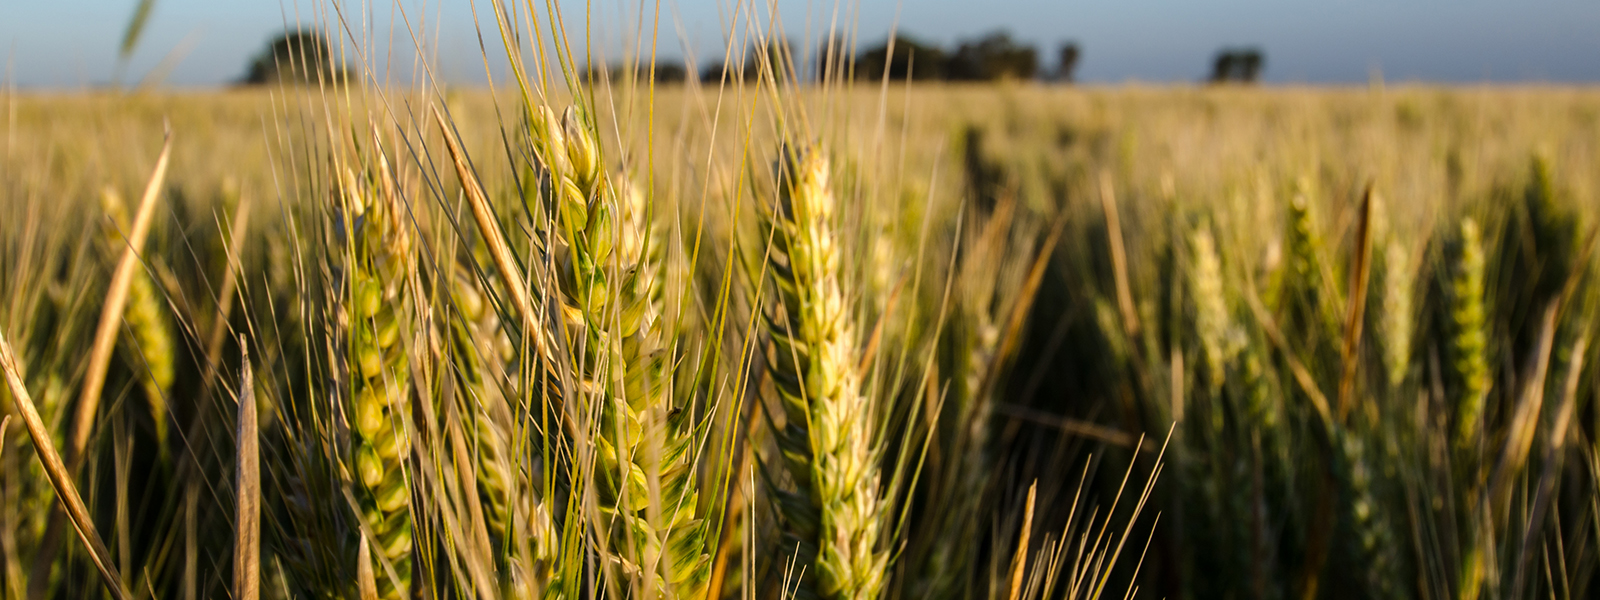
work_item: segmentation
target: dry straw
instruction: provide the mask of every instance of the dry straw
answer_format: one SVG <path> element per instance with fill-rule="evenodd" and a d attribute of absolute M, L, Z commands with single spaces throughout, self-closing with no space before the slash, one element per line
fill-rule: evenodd
<path fill-rule="evenodd" d="M 234 553 L 234 576 L 233 597 L 242 600 L 258 600 L 260 593 L 260 529 L 261 493 L 259 459 L 259 427 L 253 373 L 247 351 L 243 359 L 236 431 L 238 440 L 236 482 L 236 541 Z M 245 347 L 244 340 L 240 339 L 240 347 Z"/>
<path fill-rule="evenodd" d="M 111 554 L 94 526 L 92 517 L 78 492 L 68 467 L 56 450 L 47 426 L 39 414 L 24 384 L 24 376 L 9 344 L 0 333 L 0 366 L 20 415 L 37 451 L 41 463 L 80 539 L 87 548 L 90 556 L 111 595 L 118 600 L 123 600 L 131 597 L 118 573 Z"/>

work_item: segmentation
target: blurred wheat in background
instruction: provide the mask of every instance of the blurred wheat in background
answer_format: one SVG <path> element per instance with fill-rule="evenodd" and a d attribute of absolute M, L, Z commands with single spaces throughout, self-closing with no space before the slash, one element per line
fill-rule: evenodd
<path fill-rule="evenodd" d="M 0 598 L 1099 598 L 1589 598 L 1600 592 L 1600 372 L 1597 362 L 1600 92 L 1559 87 L 1355 89 L 911 84 L 887 75 L 859 85 L 827 72 L 809 84 L 782 46 L 733 58 L 716 80 L 659 86 L 653 77 L 595 78 L 545 5 L 499 1 L 480 14 L 486 54 L 512 66 L 494 90 L 379 86 L 380 74 L 341 62 L 371 45 L 330 13 L 331 40 L 302 36 L 251 68 L 267 86 L 222 93 L 7 94 L 0 200 Z"/>

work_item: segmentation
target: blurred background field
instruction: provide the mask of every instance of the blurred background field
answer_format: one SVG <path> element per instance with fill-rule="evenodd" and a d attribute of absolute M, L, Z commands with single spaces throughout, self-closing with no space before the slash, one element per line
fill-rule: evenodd
<path fill-rule="evenodd" d="M 907 85 L 896 83 L 826 93 L 807 92 L 812 106 L 831 109 L 819 134 L 845 140 L 855 162 L 893 164 L 923 184 L 937 183 L 946 201 L 960 196 L 968 132 L 975 132 L 984 155 L 1010 166 L 1033 211 L 1048 212 L 1072 204 L 1068 197 L 1098 205 L 1091 186 L 1098 170 L 1108 169 L 1119 188 L 1139 197 L 1132 211 L 1158 200 L 1206 203 L 1280 190 L 1301 177 L 1309 178 L 1336 207 L 1353 201 L 1368 180 L 1392 200 L 1387 210 L 1413 224 L 1434 209 L 1450 211 L 1487 199 L 1493 189 L 1519 179 L 1533 156 L 1548 156 L 1554 176 L 1575 207 L 1592 199 L 1599 175 L 1591 173 L 1600 118 L 1600 93 L 1583 87 L 1537 86 L 1252 88 L 1172 86 Z M 272 196 L 292 197 L 293 181 L 273 180 L 273 168 L 288 168 L 292 150 L 326 124 L 309 111 L 336 100 L 311 93 L 244 88 L 238 91 L 14 95 L 6 98 L 8 186 L 62 200 L 94 197 L 105 183 L 131 190 L 147 177 L 165 121 L 175 130 L 172 187 L 200 197 L 229 177 Z M 656 92 L 653 116 L 642 109 L 643 88 L 617 91 L 633 100 L 598 105 L 623 114 L 607 118 L 605 143 L 615 145 L 617 121 L 629 128 L 628 151 L 642 153 L 643 124 L 651 117 L 663 173 L 705 162 L 705 149 L 714 139 L 730 149 L 747 143 L 733 135 L 744 123 L 728 115 L 715 119 L 718 107 L 749 106 L 757 90 L 664 86 Z M 495 147 L 501 126 L 488 93 L 469 88 L 448 94 L 448 105 L 468 147 L 482 153 Z M 386 111 L 403 118 L 425 105 L 397 101 Z M 1265 214 L 1279 211 L 1271 202 L 1253 202 Z"/>

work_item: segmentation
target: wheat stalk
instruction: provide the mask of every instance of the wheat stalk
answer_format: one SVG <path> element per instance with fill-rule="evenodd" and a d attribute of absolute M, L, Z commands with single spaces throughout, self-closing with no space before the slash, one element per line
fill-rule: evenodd
<path fill-rule="evenodd" d="M 788 532 L 805 560 L 810 560 L 816 577 L 801 581 L 800 595 L 858 600 L 876 598 L 883 585 L 888 556 L 878 548 L 882 503 L 878 495 L 878 453 L 873 441 L 875 426 L 873 407 L 862 389 L 856 333 L 839 280 L 839 249 L 833 229 L 834 196 L 828 182 L 828 163 L 821 151 L 785 148 L 778 167 L 780 205 L 766 217 L 771 236 L 769 262 L 781 304 L 767 322 L 772 344 L 767 364 L 782 401 L 786 422 L 777 433 L 778 445 L 797 490 L 778 499 Z"/>

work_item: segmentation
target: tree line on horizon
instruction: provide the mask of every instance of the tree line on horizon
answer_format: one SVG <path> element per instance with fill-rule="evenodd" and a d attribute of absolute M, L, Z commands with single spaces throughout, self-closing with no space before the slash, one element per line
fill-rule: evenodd
<path fill-rule="evenodd" d="M 960 41 L 950 50 L 900 33 L 853 55 L 837 51 L 837 45 L 826 44 L 808 61 L 802 59 L 787 40 L 774 40 L 764 48 L 752 47 L 729 61 L 714 61 L 692 74 L 704 83 L 760 80 L 764 64 L 776 65 L 798 80 L 838 79 L 916 81 L 980 82 L 1040 80 L 1072 84 L 1083 52 L 1077 41 L 1065 41 L 1058 46 L 1054 66 L 1044 68 L 1037 47 L 1014 39 L 1003 29 Z M 239 84 L 246 85 L 286 82 L 342 81 L 348 71 L 323 32 L 310 29 L 291 29 L 273 38 L 263 52 L 253 58 Z M 662 84 L 685 83 L 692 71 L 679 61 L 658 60 L 652 65 L 592 64 L 581 71 L 588 81 L 652 80 Z M 1224 48 L 1213 57 L 1211 73 L 1203 80 L 1212 84 L 1256 84 L 1265 65 L 1265 55 L 1258 47 Z M 768 60 L 756 60 L 765 51 Z"/>

